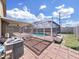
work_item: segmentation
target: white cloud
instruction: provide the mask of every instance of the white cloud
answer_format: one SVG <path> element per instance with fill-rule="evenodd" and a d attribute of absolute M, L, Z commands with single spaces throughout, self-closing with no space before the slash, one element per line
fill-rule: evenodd
<path fill-rule="evenodd" d="M 39 13 L 38 17 L 37 15 L 38 20 L 46 20 L 43 18 L 52 18 L 52 16 L 47 16 L 42 13 Z"/>
<path fill-rule="evenodd" d="M 64 5 L 60 5 L 62 6 L 55 7 L 59 10 L 58 11 L 54 11 L 53 13 L 53 17 L 59 18 L 59 12 L 60 14 L 61 19 L 68 18 L 72 17 L 71 16 L 74 12 L 74 8 L 71 7 L 65 8 Z"/>
<path fill-rule="evenodd" d="M 18 5 L 22 5 L 24 3 L 18 3 Z"/>
<path fill-rule="evenodd" d="M 38 13 L 40 14 L 37 16 L 36 16 L 30 12 L 30 11 L 25 5 L 22 9 L 16 8 L 10 9 L 12 10 L 7 10 L 7 17 L 12 17 L 10 18 L 16 19 L 20 21 L 22 18 L 23 20 L 24 21 L 28 21 L 26 22 L 30 21 L 30 22 L 43 20 L 45 18 L 52 18 L 52 16 L 46 16 L 42 13 Z"/>
<path fill-rule="evenodd" d="M 46 17 L 45 16 L 43 13 L 40 13 L 37 17 L 38 19 L 42 19 Z"/>
<path fill-rule="evenodd" d="M 64 8 L 65 5 L 63 4 L 57 7 L 54 8 L 58 9 Z"/>
<path fill-rule="evenodd" d="M 45 5 L 41 5 L 39 9 L 41 9 L 41 10 L 46 8 L 48 6 Z"/>
<path fill-rule="evenodd" d="M 37 20 L 37 17 L 33 14 L 29 12 L 26 6 L 24 6 L 23 9 L 13 8 L 15 9 L 7 10 L 7 16 L 12 17 L 10 18 L 21 19 L 26 19 L 24 20 L 33 19 L 31 21 Z"/>

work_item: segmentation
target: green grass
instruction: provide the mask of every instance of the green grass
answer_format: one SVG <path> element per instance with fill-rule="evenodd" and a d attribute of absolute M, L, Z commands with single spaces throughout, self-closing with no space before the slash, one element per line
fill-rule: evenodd
<path fill-rule="evenodd" d="M 76 39 L 74 34 L 63 34 L 64 36 L 64 41 L 65 41 L 64 45 L 73 49 L 78 50 L 79 50 L 79 41 L 77 40 Z"/>

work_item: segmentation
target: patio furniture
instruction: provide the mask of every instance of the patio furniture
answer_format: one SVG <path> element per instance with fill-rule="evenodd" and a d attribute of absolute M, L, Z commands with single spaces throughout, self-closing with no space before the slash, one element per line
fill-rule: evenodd
<path fill-rule="evenodd" d="M 61 43 L 63 40 L 63 36 L 59 34 L 54 37 L 54 41 L 57 43 Z"/>
<path fill-rule="evenodd" d="M 5 33 L 5 38 L 9 38 L 10 36 L 10 34 L 9 33 Z"/>

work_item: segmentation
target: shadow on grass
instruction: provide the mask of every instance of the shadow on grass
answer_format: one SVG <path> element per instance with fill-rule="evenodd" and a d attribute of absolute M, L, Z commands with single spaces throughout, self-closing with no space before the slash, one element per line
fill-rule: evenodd
<path fill-rule="evenodd" d="M 73 49 L 79 51 L 79 47 L 70 47 Z"/>
<path fill-rule="evenodd" d="M 66 46 L 77 51 L 79 51 L 79 45 L 78 47 L 74 47 Z"/>

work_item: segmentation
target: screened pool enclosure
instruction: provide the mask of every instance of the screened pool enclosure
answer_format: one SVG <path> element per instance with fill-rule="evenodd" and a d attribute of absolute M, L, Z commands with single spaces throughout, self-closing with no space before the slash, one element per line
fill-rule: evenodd
<path fill-rule="evenodd" d="M 54 35 L 59 34 L 60 29 L 60 25 L 51 20 L 47 21 L 38 21 L 33 23 L 32 25 L 34 26 L 32 28 L 33 32 L 32 30 L 33 33 L 38 35 L 39 34 L 43 34 L 41 35 L 45 34 L 43 35 L 49 35 L 53 36 Z"/>

